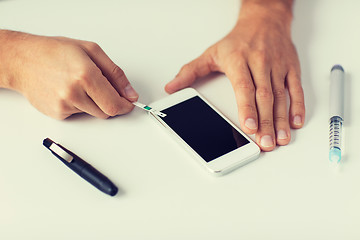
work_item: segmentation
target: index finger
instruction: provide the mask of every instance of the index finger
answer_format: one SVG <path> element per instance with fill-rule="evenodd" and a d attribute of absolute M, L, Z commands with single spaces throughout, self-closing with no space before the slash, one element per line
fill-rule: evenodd
<path fill-rule="evenodd" d="M 93 66 L 92 74 L 90 70 L 89 76 L 86 76 L 83 82 L 83 87 L 88 96 L 92 99 L 97 106 L 106 114 L 110 116 L 113 116 L 130 112 L 134 108 L 133 104 L 124 98 L 119 95 L 118 93 L 106 78 L 102 74 L 100 70 L 95 66 Z"/>
<path fill-rule="evenodd" d="M 136 101 L 139 97 L 136 91 L 132 87 L 125 74 L 124 71 L 111 60 L 98 44 L 91 42 L 81 41 L 81 46 L 83 49 L 97 66 L 101 70 L 103 75 L 108 79 L 111 84 L 121 96 L 131 102 Z"/>

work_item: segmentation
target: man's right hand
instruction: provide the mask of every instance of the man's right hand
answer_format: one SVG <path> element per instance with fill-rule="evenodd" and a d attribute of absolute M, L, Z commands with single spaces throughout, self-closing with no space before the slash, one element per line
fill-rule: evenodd
<path fill-rule="evenodd" d="M 138 95 L 132 87 L 124 73 L 105 53 L 96 43 L 60 37 L 48 37 L 32 35 L 24 33 L 0 30 L 0 86 L 18 91 L 28 98 L 31 104 L 45 114 L 56 119 L 64 119 L 76 113 L 84 112 L 100 118 L 105 118 L 130 112 L 133 108 L 132 102 L 138 100 Z"/>

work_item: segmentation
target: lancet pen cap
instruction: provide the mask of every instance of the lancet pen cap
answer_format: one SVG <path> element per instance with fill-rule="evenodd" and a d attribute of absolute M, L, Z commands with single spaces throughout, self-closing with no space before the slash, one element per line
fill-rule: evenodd
<path fill-rule="evenodd" d="M 51 139 L 47 138 L 43 140 L 43 145 L 48 148 L 50 147 L 52 143 L 54 143 Z"/>

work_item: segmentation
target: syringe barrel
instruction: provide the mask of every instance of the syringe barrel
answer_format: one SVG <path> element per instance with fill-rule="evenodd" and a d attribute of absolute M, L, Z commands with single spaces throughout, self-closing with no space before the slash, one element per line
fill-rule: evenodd
<path fill-rule="evenodd" d="M 344 70 L 340 65 L 336 65 L 331 69 L 330 84 L 330 113 L 329 118 L 336 116 L 340 117 L 344 120 L 343 114 L 344 116 Z"/>

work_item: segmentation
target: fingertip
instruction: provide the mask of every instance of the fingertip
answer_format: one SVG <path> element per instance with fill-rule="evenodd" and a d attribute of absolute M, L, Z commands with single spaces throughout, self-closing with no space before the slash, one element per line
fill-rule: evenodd
<path fill-rule="evenodd" d="M 127 101 L 130 102 L 132 107 L 135 106 L 131 103 L 138 101 L 139 97 L 140 96 L 134 96 L 130 98 L 126 98 Z"/>
<path fill-rule="evenodd" d="M 266 152 L 270 152 L 274 150 L 275 149 L 275 145 L 272 147 L 264 147 L 258 144 L 261 150 L 261 151 Z"/>
<path fill-rule="evenodd" d="M 132 102 L 137 100 L 139 96 L 138 94 L 131 85 L 129 82 L 124 89 L 124 92 L 127 99 Z"/>
<path fill-rule="evenodd" d="M 304 93 L 303 89 L 301 85 L 300 77 L 296 74 L 292 74 L 292 76 L 289 72 L 289 75 L 287 79 L 290 98 L 290 124 L 291 128 L 298 129 L 303 127 L 305 118 L 305 108 Z"/>
<path fill-rule="evenodd" d="M 126 114 L 130 112 L 134 109 L 134 105 L 131 102 L 124 98 L 120 97 L 118 101 L 114 102 L 113 103 L 108 105 L 103 109 L 104 113 L 112 117 Z"/>
<path fill-rule="evenodd" d="M 173 86 L 173 82 L 172 81 L 165 85 L 165 88 L 164 88 L 167 93 L 171 94 L 175 92 L 176 92 L 176 91 Z"/>
<path fill-rule="evenodd" d="M 270 152 L 274 150 L 275 149 L 275 145 L 274 145 L 271 147 L 265 147 L 258 143 L 259 148 L 260 146 L 261 151 L 266 152 Z"/>
<path fill-rule="evenodd" d="M 302 128 L 304 124 L 304 117 L 300 115 L 296 115 L 292 117 L 291 126 L 292 128 L 297 129 Z"/>
<path fill-rule="evenodd" d="M 278 145 L 282 146 L 286 145 L 290 142 L 291 138 L 291 135 L 289 131 L 284 130 L 280 129 L 282 130 L 278 130 L 276 136 L 276 140 Z"/>
<path fill-rule="evenodd" d="M 248 134 L 255 134 L 257 132 L 258 128 L 257 124 L 254 118 L 247 118 L 244 122 L 244 126 L 243 128 L 246 132 Z"/>
<path fill-rule="evenodd" d="M 265 147 L 260 146 L 261 151 L 268 152 L 269 152 L 273 151 L 275 147 L 267 148 L 263 148 Z"/>
<path fill-rule="evenodd" d="M 187 87 L 191 85 L 193 81 L 190 81 L 189 83 L 189 79 L 183 76 L 182 75 L 181 77 L 179 73 L 173 80 L 166 84 L 165 89 L 165 91 L 171 94 L 182 89 Z"/>
<path fill-rule="evenodd" d="M 260 137 L 257 137 L 257 144 L 258 144 L 262 151 L 267 151 L 265 152 L 271 151 L 275 148 L 276 144 L 273 137 L 270 135 L 264 135 Z"/>
<path fill-rule="evenodd" d="M 198 78 L 203 77 L 212 72 L 209 61 L 209 58 L 204 55 L 202 55 L 196 59 L 184 65 L 180 70 L 173 80 L 168 83 L 165 87 L 165 91 L 171 94 L 179 90 L 183 89 L 192 85 Z"/>

